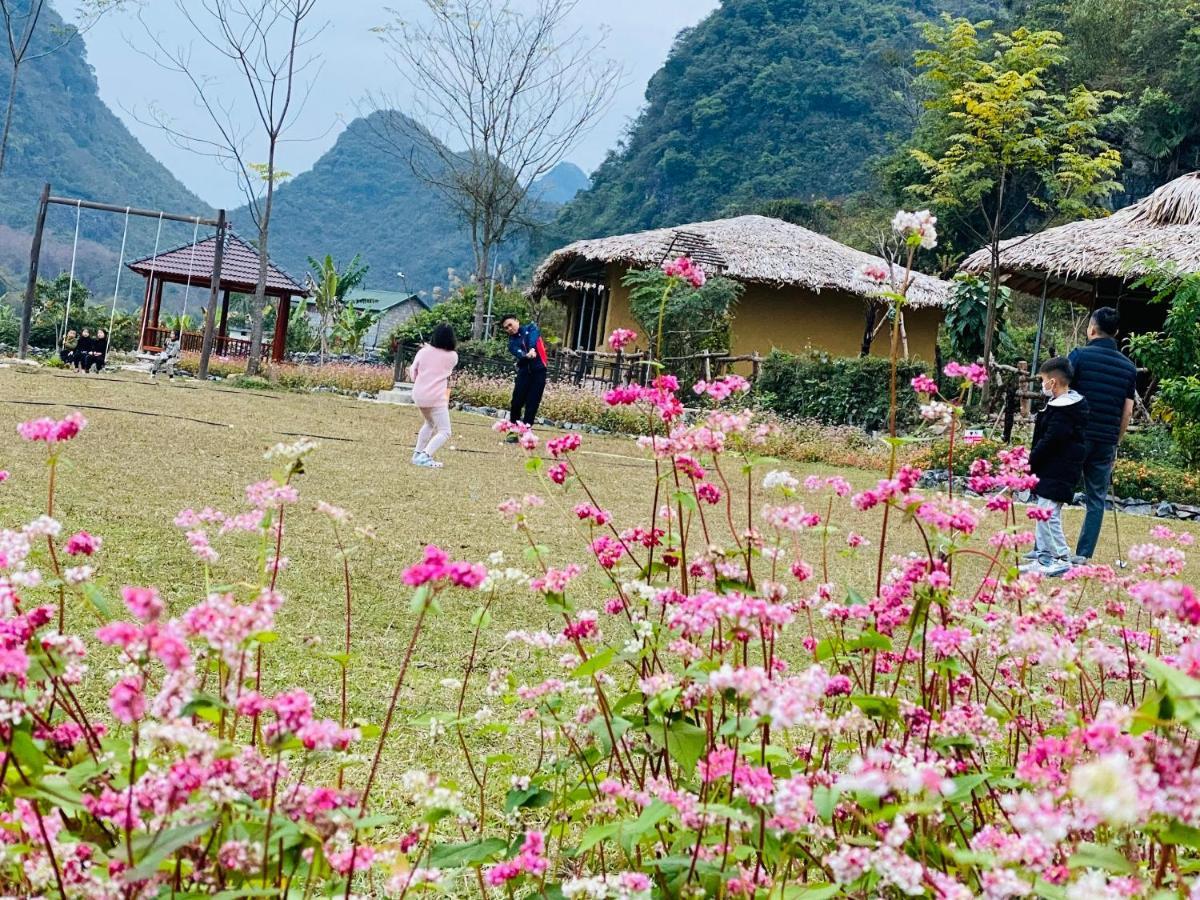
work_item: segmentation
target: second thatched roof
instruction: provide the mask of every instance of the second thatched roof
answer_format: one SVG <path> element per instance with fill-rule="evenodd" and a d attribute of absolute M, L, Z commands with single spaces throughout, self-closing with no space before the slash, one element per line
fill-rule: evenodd
<path fill-rule="evenodd" d="M 720 274 L 741 282 L 766 284 L 775 287 L 798 286 L 814 292 L 835 291 L 867 297 L 875 291 L 857 275 L 865 263 L 883 263 L 883 259 L 855 249 L 797 225 L 764 216 L 750 215 L 576 242 L 557 250 L 544 260 L 533 275 L 531 293 L 536 296 L 545 294 L 557 285 L 569 281 L 568 269 L 581 262 L 635 266 L 656 266 L 676 247 L 681 246 L 680 237 L 702 238 L 710 253 L 724 261 Z M 916 273 L 907 298 L 913 307 L 945 306 L 952 286 L 946 281 Z"/>
<path fill-rule="evenodd" d="M 1015 238 L 1001 243 L 999 270 L 1008 277 L 1006 284 L 1031 293 L 1039 292 L 1047 274 L 1055 295 L 1086 300 L 1092 295 L 1091 282 L 1099 278 L 1134 278 L 1143 271 L 1138 258 L 1145 257 L 1177 266 L 1182 272 L 1200 272 L 1200 172 L 1192 172 L 1167 183 L 1145 198 L 1104 218 L 1074 222 L 1028 236 Z M 975 274 L 987 273 L 991 266 L 990 252 L 986 247 L 966 258 L 960 269 Z"/>

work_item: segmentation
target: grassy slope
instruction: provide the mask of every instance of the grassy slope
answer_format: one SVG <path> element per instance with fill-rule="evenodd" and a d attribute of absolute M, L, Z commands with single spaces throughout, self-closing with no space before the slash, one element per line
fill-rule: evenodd
<path fill-rule="evenodd" d="M 41 450 L 15 440 L 13 426 L 25 419 L 84 407 L 90 426 L 67 451 L 57 513 L 67 529 L 85 528 L 105 538 L 99 582 L 111 593 L 123 583 L 158 584 L 176 615 L 201 597 L 202 577 L 172 519 L 185 506 L 238 509 L 244 485 L 267 477 L 264 449 L 299 432 L 317 437 L 320 445 L 299 484 L 303 502 L 290 516 L 285 554 L 292 560 L 280 583 L 287 596 L 266 669 L 276 688 L 299 683 L 314 693 L 321 714 L 337 716 L 338 685 L 335 664 L 315 657 L 311 645 L 333 652 L 340 649 L 342 614 L 340 571 L 328 521 L 310 510 L 318 499 L 344 506 L 355 514 L 354 525 L 374 528 L 376 540 L 353 539 L 355 638 L 351 696 L 353 717 L 379 723 L 411 628 L 407 590 L 399 583 L 400 572 L 432 541 L 461 558 L 480 560 L 497 548 L 520 560 L 516 537 L 493 512 L 502 498 L 540 489 L 522 467 L 519 451 L 501 444 L 481 417 L 454 415 L 455 433 L 442 472 L 415 469 L 406 463 L 419 416 L 413 408 L 379 405 L 332 396 L 255 393 L 193 383 L 153 384 L 141 376 L 86 377 L 57 372 L 0 368 L 0 434 L 6 435 L 0 466 L 14 475 L 0 490 L 1 526 L 15 527 L 43 510 L 44 472 Z M 461 776 L 457 751 L 444 737 L 436 746 L 413 718 L 453 706 L 454 695 L 439 682 L 463 674 L 471 635 L 469 620 L 477 601 L 460 593 L 447 596 L 442 614 L 422 637 L 402 700 L 400 729 L 389 743 L 381 789 L 386 795 L 395 776 L 418 762 Z M 626 525 L 648 509 L 654 471 L 626 438 L 587 438 L 581 462 L 599 499 Z M 526 648 L 506 648 L 502 637 L 509 629 L 556 627 L 554 616 L 527 592 L 508 589 L 493 606 L 495 621 L 483 639 L 481 668 L 510 667 L 519 680 L 532 682 L 558 672 L 540 671 Z M 548 504 L 536 517 L 556 565 L 584 559 L 568 506 L 578 501 L 576 492 L 564 507 Z M 244 537 L 216 543 L 223 556 L 213 577 L 232 581 L 244 576 L 254 548 Z M 868 592 L 874 573 L 874 551 L 856 558 L 833 555 L 831 576 Z M 1152 520 L 1124 518 L 1121 532 L 1127 546 L 1146 539 Z M 598 607 L 607 595 L 603 583 L 592 575 L 576 605 Z M 70 630 L 91 631 L 95 614 L 75 606 L 70 613 Z M 879 525 L 875 512 L 848 524 L 875 540 Z M 1105 529 L 1098 560 L 1111 560 L 1115 553 L 1110 527 Z M 806 536 L 806 558 L 820 561 L 817 538 Z M 894 549 L 917 549 L 902 529 Z M 876 476 L 850 472 L 856 485 L 870 484 Z M 1078 528 L 1080 512 L 1067 512 L 1069 533 Z M 106 683 L 96 678 L 91 684 L 97 704 Z M 792 467 L 798 474 L 827 471 L 813 467 Z M 535 748 L 510 746 L 521 757 Z M 93 664 L 99 673 L 106 670 L 103 656 Z M 485 701 L 472 697 L 467 711 Z M 487 750 L 501 750 L 493 736 Z"/>

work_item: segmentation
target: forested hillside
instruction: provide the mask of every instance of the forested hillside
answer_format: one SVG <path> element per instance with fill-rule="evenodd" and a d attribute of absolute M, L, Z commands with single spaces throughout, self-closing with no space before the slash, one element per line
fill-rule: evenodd
<path fill-rule="evenodd" d="M 869 162 L 892 147 L 895 136 L 911 128 L 917 110 L 902 100 L 911 53 L 919 38 L 915 23 L 944 11 L 974 16 L 994 12 L 994 4 L 969 0 L 844 0 L 838 4 L 790 0 L 729 0 L 695 28 L 680 33 L 668 60 L 648 84 L 645 107 L 623 145 L 612 152 L 593 177 L 593 187 L 567 206 L 552 232 L 551 242 L 714 217 L 770 199 L 840 197 L 865 188 L 870 182 Z"/>
<path fill-rule="evenodd" d="M 25 64 L 19 78 L 14 121 L 4 170 L 0 175 L 0 266 L 18 275 L 21 283 L 28 264 L 29 241 L 41 186 L 49 180 L 56 194 L 141 207 L 207 214 L 211 209 L 185 187 L 137 141 L 99 97 L 96 76 L 87 61 L 85 43 L 79 37 L 63 49 Z M 80 274 L 96 292 L 112 291 L 124 222 L 121 215 L 86 213 L 81 217 Z M 57 271 L 68 266 L 75 221 L 73 212 L 59 207 L 50 212 L 44 269 Z M 156 222 L 133 221 L 127 253 L 149 253 L 153 247 Z M 50 9 L 44 11 L 34 46 L 61 42 L 62 19 Z M 164 227 L 163 245 L 190 240 L 192 229 L 186 226 Z M 8 80 L 0 73 L 0 85 L 7 96 Z"/>

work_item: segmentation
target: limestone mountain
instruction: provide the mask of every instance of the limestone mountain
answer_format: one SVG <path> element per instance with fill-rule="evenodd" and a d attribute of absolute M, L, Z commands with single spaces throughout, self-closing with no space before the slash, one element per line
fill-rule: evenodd
<path fill-rule="evenodd" d="M 307 271 L 307 258 L 332 254 L 337 261 L 348 261 L 358 253 L 371 268 L 366 283 L 379 289 L 425 291 L 446 283 L 448 268 L 455 268 L 465 277 L 470 270 L 472 255 L 467 230 L 436 191 L 414 174 L 409 154 L 431 154 L 430 150 L 403 141 L 407 130 L 385 120 L 400 113 L 380 111 L 351 122 L 335 143 L 310 169 L 278 186 L 272 218 L 270 256 L 298 278 Z M 230 214 L 236 229 L 250 240 L 256 235 L 253 219 L 245 207 Z M 437 165 L 429 155 L 418 157 L 418 168 Z"/>
<path fill-rule="evenodd" d="M 15 274 L 15 281 L 23 285 L 38 197 L 44 183 L 50 182 L 56 194 L 122 205 L 208 215 L 212 209 L 191 192 L 139 143 L 100 98 L 96 76 L 87 59 L 84 36 L 53 53 L 25 64 L 18 80 L 14 120 L 4 169 L 0 176 L 0 266 Z M 80 221 L 81 238 L 77 274 L 97 293 L 112 292 L 124 224 L 122 215 L 84 212 Z M 42 270 L 51 275 L 68 268 L 75 223 L 74 211 L 54 206 L 48 217 Z M 133 219 L 126 254 L 149 253 L 153 248 L 157 222 Z M 35 47 L 60 42 L 64 21 L 51 9 L 45 10 L 34 40 Z M 164 225 L 163 246 L 190 240 L 192 227 Z M 8 80 L 0 73 L 0 83 L 7 95 Z"/>

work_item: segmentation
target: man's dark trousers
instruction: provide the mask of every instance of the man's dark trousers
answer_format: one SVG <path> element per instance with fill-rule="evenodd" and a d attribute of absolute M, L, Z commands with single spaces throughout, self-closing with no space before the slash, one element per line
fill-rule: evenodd
<path fill-rule="evenodd" d="M 540 364 L 536 366 L 528 365 L 520 367 L 517 373 L 510 411 L 510 421 L 514 422 L 521 421 L 530 426 L 534 425 L 546 384 L 547 374 L 546 368 Z"/>

